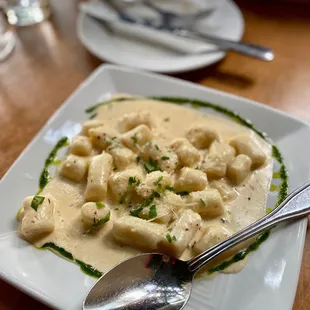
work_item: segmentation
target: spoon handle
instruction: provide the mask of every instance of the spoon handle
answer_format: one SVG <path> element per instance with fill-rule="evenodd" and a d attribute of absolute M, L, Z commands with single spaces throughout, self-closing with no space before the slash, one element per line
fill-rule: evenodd
<path fill-rule="evenodd" d="M 180 29 L 178 30 L 174 30 L 173 33 L 180 36 L 200 40 L 202 40 L 215 45 L 224 50 L 230 50 L 242 54 L 255 58 L 266 61 L 272 61 L 274 57 L 274 53 L 270 48 L 259 45 L 248 43 L 241 41 L 235 41 L 218 37 L 211 35 L 185 29 Z"/>
<path fill-rule="evenodd" d="M 225 251 L 267 229 L 272 227 L 281 222 L 288 220 L 296 219 L 304 216 L 310 214 L 310 182 L 307 182 L 292 193 L 276 208 L 270 213 L 229 238 L 205 251 L 188 262 L 188 267 L 191 272 L 195 273 L 206 264 Z"/>

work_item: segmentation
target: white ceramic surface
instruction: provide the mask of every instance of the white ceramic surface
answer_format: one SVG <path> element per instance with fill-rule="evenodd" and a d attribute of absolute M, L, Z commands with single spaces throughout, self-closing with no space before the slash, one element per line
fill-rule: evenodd
<path fill-rule="evenodd" d="M 306 124 L 280 112 L 253 101 L 172 78 L 154 74 L 137 72 L 133 70 L 110 65 L 105 65 L 100 67 L 79 87 L 59 110 L 55 113 L 20 156 L 1 181 L 0 186 L 1 207 L 0 228 L 0 276 L 4 279 L 32 296 L 53 307 L 66 310 L 81 310 L 82 301 L 86 293 L 95 280 L 83 274 L 76 265 L 61 258 L 48 251 L 37 250 L 19 238 L 16 233 L 15 215 L 25 197 L 36 192 L 38 179 L 46 157 L 57 140 L 64 135 L 71 137 L 80 130 L 80 123 L 86 119 L 85 108 L 117 92 L 141 95 L 155 95 L 182 96 L 210 101 L 237 111 L 243 116 L 252 120 L 257 127 L 267 132 L 283 153 L 290 176 L 289 182 L 291 190 L 309 179 L 310 137 L 310 127 Z M 249 258 L 247 266 L 240 273 L 228 275 L 220 274 L 209 280 L 196 280 L 191 298 L 185 310 L 287 310 L 292 309 L 302 256 L 306 226 L 306 219 L 275 229 L 270 238 L 253 254 Z M 271 194 L 267 205 L 271 208 L 276 198 Z"/>
<path fill-rule="evenodd" d="M 84 13 L 80 13 L 77 20 L 77 32 L 81 41 L 88 50 L 99 58 L 114 63 L 136 68 L 152 71 L 173 73 L 196 69 L 209 65 L 218 61 L 225 56 L 224 52 L 218 51 L 217 47 L 209 44 L 183 38 L 179 38 L 167 33 L 134 25 L 127 24 L 115 21 L 116 16 L 102 3 L 81 3 L 80 10 L 112 22 L 109 26 L 114 30 L 110 32 L 103 26 Z M 199 23 L 198 27 L 201 31 L 233 40 L 240 40 L 243 34 L 244 28 L 244 23 L 242 15 L 235 3 L 229 0 L 224 2 L 212 15 L 204 19 Z"/>

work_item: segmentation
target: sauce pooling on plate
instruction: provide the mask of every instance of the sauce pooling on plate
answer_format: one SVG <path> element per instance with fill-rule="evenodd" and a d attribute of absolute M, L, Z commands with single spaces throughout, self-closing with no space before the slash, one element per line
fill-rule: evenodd
<path fill-rule="evenodd" d="M 83 269 L 96 276 L 124 260 L 141 252 L 162 252 L 187 260 L 228 237 L 265 215 L 267 198 L 272 177 L 272 146 L 252 130 L 233 121 L 216 116 L 203 114 L 195 110 L 159 101 L 143 98 L 126 98 L 118 101 L 96 107 L 96 117 L 84 123 L 82 132 L 70 141 L 69 153 L 58 166 L 57 173 L 46 185 L 38 195 L 26 198 L 19 216 L 21 236 L 36 246 L 62 250 L 67 259 L 76 261 Z M 226 271 L 237 272 L 244 264 L 244 260 L 230 266 Z"/>

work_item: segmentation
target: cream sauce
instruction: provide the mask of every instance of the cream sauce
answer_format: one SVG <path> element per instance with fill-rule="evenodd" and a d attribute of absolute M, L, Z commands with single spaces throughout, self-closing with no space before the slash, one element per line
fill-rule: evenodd
<path fill-rule="evenodd" d="M 176 138 L 184 137 L 186 130 L 195 124 L 205 124 L 217 130 L 226 143 L 233 137 L 239 134 L 250 133 L 267 156 L 267 161 L 262 167 L 254 171 L 248 179 L 239 186 L 235 187 L 237 198 L 224 204 L 226 211 L 224 216 L 210 220 L 204 220 L 204 224 L 216 223 L 229 229 L 234 233 L 265 215 L 266 204 L 272 173 L 272 165 L 271 146 L 256 134 L 248 129 L 227 119 L 211 115 L 206 115 L 194 110 L 161 102 L 154 102 L 154 100 L 141 99 L 136 101 L 131 100 L 112 103 L 103 106 L 98 109 L 96 119 L 104 121 L 104 126 L 117 133 L 117 120 L 127 113 L 149 111 L 157 122 L 152 130 L 153 134 L 153 140 L 160 141 L 166 145 Z M 86 180 L 80 183 L 71 182 L 57 174 L 50 183 L 46 186 L 41 195 L 48 195 L 54 198 L 56 207 L 55 214 L 55 230 L 46 237 L 36 242 L 35 246 L 40 247 L 49 241 L 73 254 L 74 258 L 78 259 L 102 272 L 106 271 L 118 263 L 141 252 L 141 250 L 119 244 L 114 239 L 111 231 L 113 226 L 113 219 L 128 212 L 128 208 L 118 204 L 112 205 L 111 218 L 101 229 L 93 233 L 86 233 L 81 218 L 80 209 L 84 202 L 84 193 L 86 185 Z M 228 272 L 235 272 L 241 269 L 246 260 L 230 266 Z M 187 249 L 180 259 L 186 260 L 194 256 L 192 250 Z M 112 201 L 107 202 L 111 207 Z"/>

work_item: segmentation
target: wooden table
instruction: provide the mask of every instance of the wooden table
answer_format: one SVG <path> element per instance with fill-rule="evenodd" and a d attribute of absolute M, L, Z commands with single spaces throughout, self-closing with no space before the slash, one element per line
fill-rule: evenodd
<path fill-rule="evenodd" d="M 39 25 L 18 30 L 18 41 L 14 54 L 0 65 L 0 139 L 2 143 L 0 155 L 0 176 L 2 177 L 24 148 L 52 114 L 72 92 L 101 62 L 87 52 L 77 39 L 75 28 L 75 20 L 77 13 L 77 2 L 73 0 L 61 1 L 53 0 L 52 5 L 55 11 L 52 19 Z M 178 77 L 256 100 L 284 111 L 299 118 L 310 121 L 310 89 L 309 84 L 310 58 L 308 45 L 310 41 L 310 4 L 282 4 L 270 1 L 257 2 L 253 0 L 237 0 L 244 14 L 246 27 L 244 39 L 269 46 L 274 49 L 277 58 L 271 63 L 265 63 L 234 54 L 230 54 L 221 62 L 213 66 L 189 73 L 180 74 Z M 0 281 L 0 310 L 9 309 L 47 309 L 46 307 L 7 284 Z M 310 282 L 310 233 L 306 240 L 303 261 L 295 303 L 294 310 L 303 310 L 310 309 L 310 292 L 308 291 Z"/>

